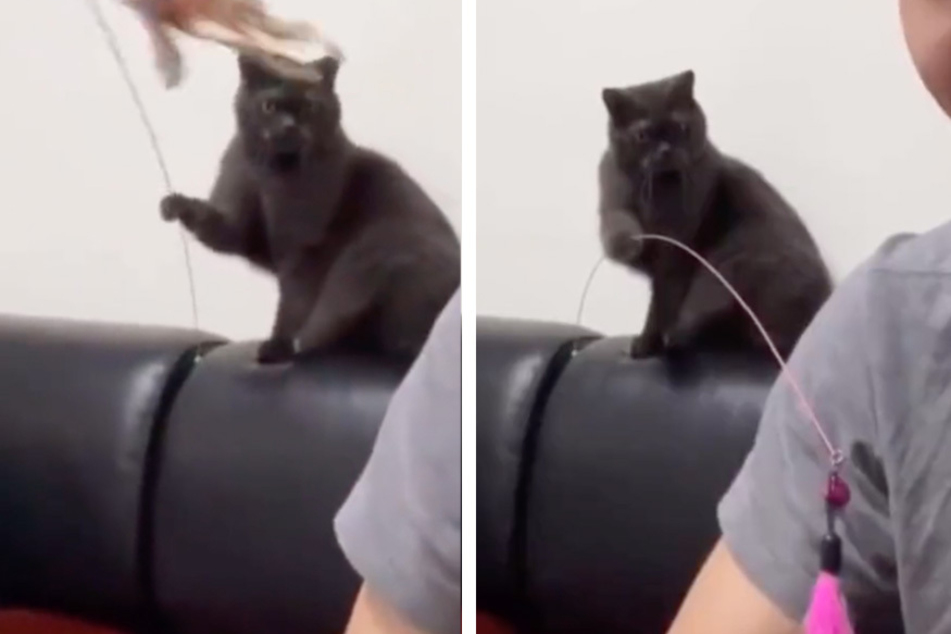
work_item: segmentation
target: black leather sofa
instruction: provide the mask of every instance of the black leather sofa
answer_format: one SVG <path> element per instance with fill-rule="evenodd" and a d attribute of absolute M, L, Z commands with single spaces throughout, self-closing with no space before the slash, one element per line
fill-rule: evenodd
<path fill-rule="evenodd" d="M 261 367 L 253 362 L 254 347 L 195 331 L 0 317 L 0 608 L 29 608 L 72 615 L 131 631 L 192 634 L 341 634 L 359 583 L 336 544 L 331 521 L 365 463 L 390 396 L 405 370 L 355 358 L 314 358 L 297 366 Z"/>
<path fill-rule="evenodd" d="M 477 608 L 502 618 L 522 631 L 544 633 L 663 634 L 698 569 L 719 534 L 714 510 L 751 446 L 766 394 L 778 374 L 773 364 L 758 359 L 701 354 L 689 359 L 632 361 L 626 354 L 630 338 L 608 338 L 574 326 L 480 317 L 477 328 Z"/>

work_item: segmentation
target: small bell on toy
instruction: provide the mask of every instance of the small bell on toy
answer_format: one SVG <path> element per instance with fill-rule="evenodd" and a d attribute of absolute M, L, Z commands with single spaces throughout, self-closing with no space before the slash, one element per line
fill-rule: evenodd
<path fill-rule="evenodd" d="M 806 634 L 852 634 L 853 630 L 849 621 L 847 608 L 842 594 L 839 580 L 842 563 L 842 542 L 835 530 L 835 521 L 838 515 L 846 506 L 850 499 L 850 490 L 847 483 L 839 476 L 837 464 L 829 475 L 825 496 L 827 519 L 827 530 L 821 542 L 820 569 L 804 624 Z"/>

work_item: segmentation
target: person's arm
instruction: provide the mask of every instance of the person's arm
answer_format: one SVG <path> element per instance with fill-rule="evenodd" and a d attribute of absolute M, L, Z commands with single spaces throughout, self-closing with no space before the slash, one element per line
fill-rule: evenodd
<path fill-rule="evenodd" d="M 336 519 L 337 538 L 346 556 L 365 583 L 355 607 L 348 634 L 458 634 L 461 626 L 461 320 L 458 292 L 440 315 L 423 350 L 391 400 L 367 466 Z"/>
<path fill-rule="evenodd" d="M 756 586 L 744 573 L 728 548 L 721 539 L 711 553 L 694 582 L 668 634 L 795 634 L 801 631 L 800 626 L 791 619 Z"/>
<path fill-rule="evenodd" d="M 384 598 L 376 595 L 371 589 L 364 585 L 361 589 L 356 600 L 345 634 L 428 634 L 408 621 L 407 617 Z"/>
<path fill-rule="evenodd" d="M 786 382 L 781 377 L 769 395 L 754 446 L 718 510 L 723 538 L 703 566 L 668 634 L 791 634 L 800 630 L 819 568 L 819 545 L 826 528 L 823 493 L 830 466 L 829 454 Z M 880 455 L 875 402 L 877 381 L 871 360 L 884 333 L 869 331 L 869 314 L 885 314 L 890 309 L 874 299 L 874 271 L 872 264 L 858 271 L 838 289 L 803 336 L 789 364 L 835 446 L 847 454 L 842 476 L 850 483 L 852 498 L 838 531 L 844 541 L 842 582 L 856 625 L 873 617 L 869 613 L 894 586 L 887 577 L 888 561 L 895 561 L 887 492 L 881 482 L 853 462 L 857 447 L 868 447 L 873 455 Z"/>

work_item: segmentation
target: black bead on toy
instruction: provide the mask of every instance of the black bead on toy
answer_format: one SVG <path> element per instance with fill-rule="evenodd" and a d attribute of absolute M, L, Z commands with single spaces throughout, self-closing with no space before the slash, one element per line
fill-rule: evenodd
<path fill-rule="evenodd" d="M 842 545 L 840 537 L 835 532 L 829 532 L 823 538 L 821 544 L 821 568 L 823 571 L 836 576 L 840 573 L 842 564 Z"/>

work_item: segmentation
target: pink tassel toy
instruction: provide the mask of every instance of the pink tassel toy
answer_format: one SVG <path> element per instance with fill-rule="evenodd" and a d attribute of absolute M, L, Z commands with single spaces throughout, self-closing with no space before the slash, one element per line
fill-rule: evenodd
<path fill-rule="evenodd" d="M 842 562 L 842 542 L 835 530 L 836 517 L 850 501 L 850 491 L 848 485 L 838 474 L 838 464 L 842 461 L 838 458 L 829 477 L 825 496 L 827 515 L 827 531 L 821 542 L 820 572 L 813 591 L 812 600 L 807 613 L 804 625 L 806 634 L 854 634 L 840 587 L 839 578 Z"/>

